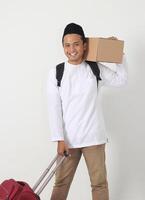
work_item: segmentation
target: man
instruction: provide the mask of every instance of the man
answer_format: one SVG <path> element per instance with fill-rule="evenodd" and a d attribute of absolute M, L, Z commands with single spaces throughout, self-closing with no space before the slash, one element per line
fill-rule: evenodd
<path fill-rule="evenodd" d="M 89 173 L 92 190 L 92 200 L 109 200 L 107 177 L 106 177 L 105 154 L 105 144 L 107 141 L 107 135 L 105 129 L 101 108 L 99 96 L 99 91 L 102 85 L 117 86 L 125 84 L 127 79 L 126 71 L 123 64 L 116 64 L 116 71 L 113 71 L 99 62 L 98 66 L 100 74 L 100 80 L 97 84 L 96 78 L 89 65 L 84 61 L 84 56 L 87 46 L 84 32 L 81 26 L 77 24 L 71 23 L 66 26 L 63 34 L 62 41 L 64 52 L 68 60 L 64 65 L 64 71 L 60 87 L 58 87 L 56 77 L 56 67 L 50 70 L 48 81 L 49 118 L 52 141 L 57 141 L 57 150 L 58 154 L 63 155 L 65 151 L 70 153 L 72 155 L 66 159 L 56 173 L 55 182 L 51 198 L 51 200 L 66 200 L 69 190 L 72 181 L 78 164 L 82 154 L 84 157 Z"/>

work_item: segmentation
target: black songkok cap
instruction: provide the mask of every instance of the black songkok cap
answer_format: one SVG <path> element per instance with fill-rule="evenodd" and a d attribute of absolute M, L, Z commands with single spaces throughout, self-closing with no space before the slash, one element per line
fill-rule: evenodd
<path fill-rule="evenodd" d="M 83 41 L 85 41 L 85 35 L 83 30 L 81 26 L 77 24 L 73 23 L 68 24 L 66 27 L 65 27 L 62 39 L 63 40 L 65 35 L 70 34 L 77 34 L 81 36 L 82 36 Z"/>

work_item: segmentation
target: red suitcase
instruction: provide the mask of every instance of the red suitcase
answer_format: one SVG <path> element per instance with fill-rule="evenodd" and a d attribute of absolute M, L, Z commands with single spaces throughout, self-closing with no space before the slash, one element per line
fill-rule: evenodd
<path fill-rule="evenodd" d="M 58 159 L 60 156 L 58 155 L 54 158 L 47 168 L 43 173 L 36 183 L 32 189 L 26 182 L 21 181 L 17 181 L 13 179 L 6 180 L 1 183 L 0 186 L 0 200 L 40 200 L 39 194 L 40 196 L 40 194 L 46 186 L 53 176 L 58 168 L 66 157 L 70 155 L 66 154 L 64 156 L 60 158 L 53 170 L 48 174 L 53 165 Z"/>

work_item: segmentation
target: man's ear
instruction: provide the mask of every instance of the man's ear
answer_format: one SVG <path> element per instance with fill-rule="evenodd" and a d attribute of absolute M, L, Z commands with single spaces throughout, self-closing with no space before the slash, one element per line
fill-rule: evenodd
<path fill-rule="evenodd" d="M 86 51 L 87 47 L 87 42 L 84 42 L 84 51 Z"/>
<path fill-rule="evenodd" d="M 88 47 L 87 42 L 84 42 L 84 53 L 83 58 L 85 59 L 88 51 Z"/>

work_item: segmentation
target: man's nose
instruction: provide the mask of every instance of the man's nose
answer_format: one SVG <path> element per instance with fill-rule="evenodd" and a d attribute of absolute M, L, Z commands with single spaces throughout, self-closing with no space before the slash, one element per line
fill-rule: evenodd
<path fill-rule="evenodd" d="M 75 50 L 75 46 L 72 44 L 70 47 L 70 51 L 73 52 Z"/>

